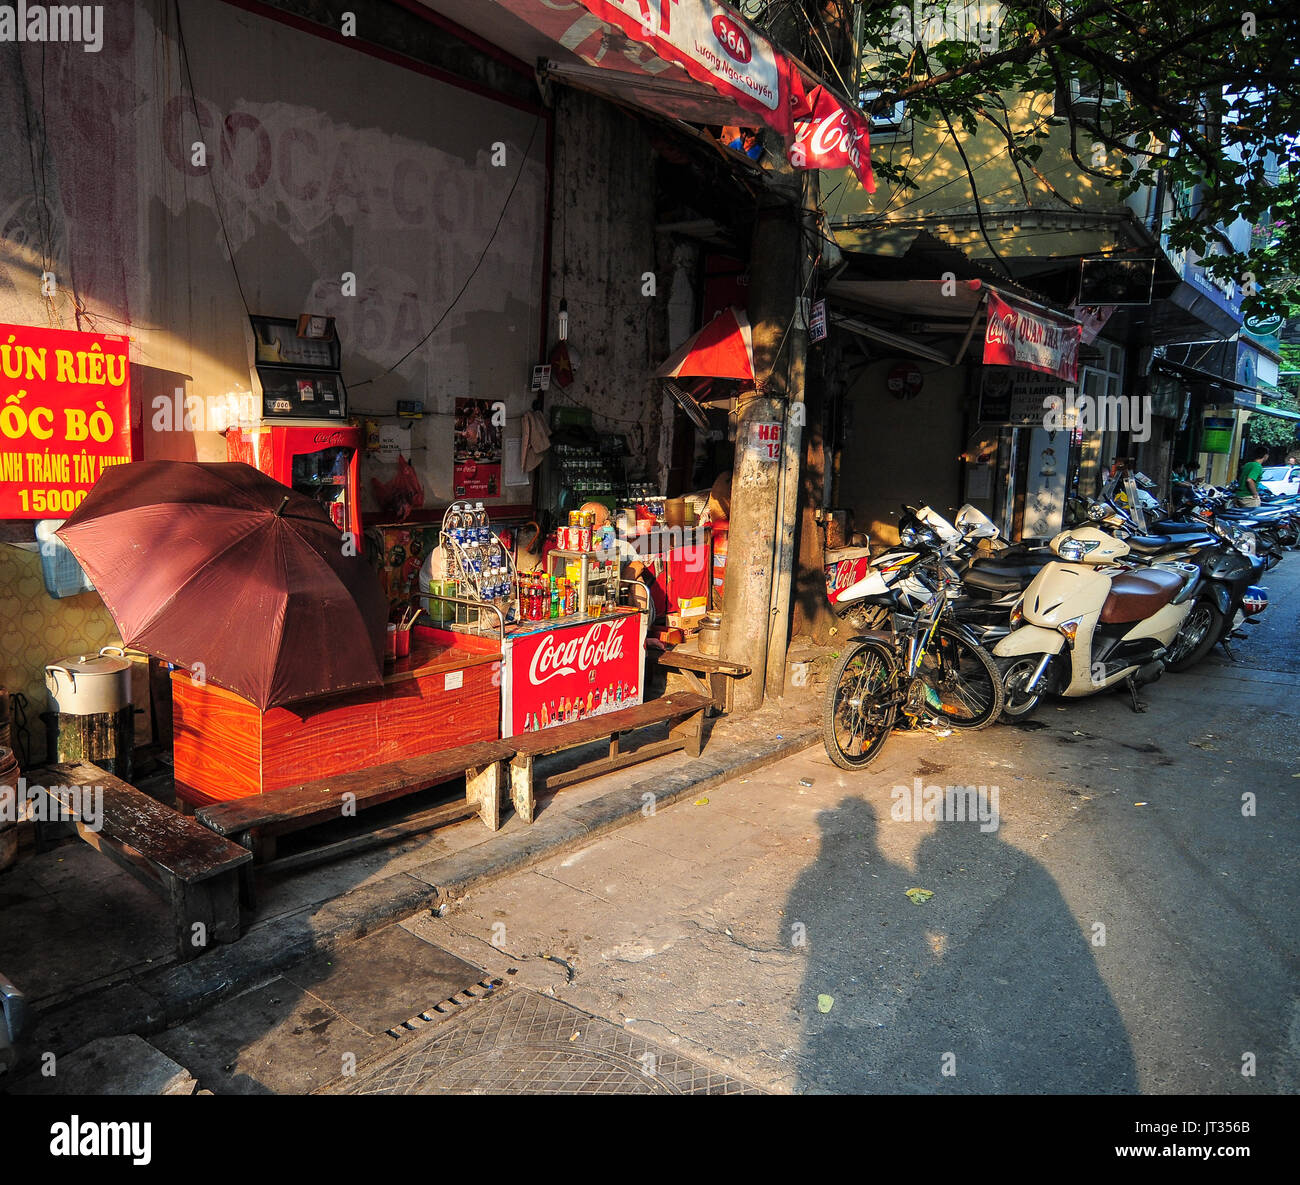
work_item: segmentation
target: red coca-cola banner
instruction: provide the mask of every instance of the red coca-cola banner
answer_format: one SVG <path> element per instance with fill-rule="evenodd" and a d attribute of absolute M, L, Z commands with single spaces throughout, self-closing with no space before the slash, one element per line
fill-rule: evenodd
<path fill-rule="evenodd" d="M 627 36 L 650 46 L 658 57 L 681 66 L 692 78 L 708 84 L 742 108 L 758 115 L 783 135 L 790 133 L 788 108 L 782 93 L 782 71 L 785 61 L 771 43 L 727 5 L 716 0 L 580 0 L 596 16 L 620 29 Z"/>
<path fill-rule="evenodd" d="M 503 735 L 512 736 L 605 713 L 642 702 L 643 616 L 636 612 L 518 636 L 508 640 L 506 681 L 503 699 Z"/>
<path fill-rule="evenodd" d="M 1041 307 L 1001 295 L 990 289 L 988 294 L 986 331 L 983 358 L 984 364 L 1020 367 L 1053 375 L 1069 383 L 1077 382 L 1078 357 L 1082 328 L 1078 323 Z"/>
<path fill-rule="evenodd" d="M 859 110 L 846 106 L 824 86 L 818 85 L 806 91 L 801 71 L 792 63 L 785 59 L 782 64 L 789 104 L 793 119 L 793 141 L 788 151 L 788 159 L 794 167 L 804 169 L 826 169 L 851 168 L 866 191 L 873 194 L 876 188 L 870 159 L 869 121 Z"/>

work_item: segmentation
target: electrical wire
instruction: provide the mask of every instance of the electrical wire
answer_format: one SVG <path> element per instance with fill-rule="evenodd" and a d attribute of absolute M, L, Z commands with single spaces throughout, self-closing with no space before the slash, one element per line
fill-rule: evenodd
<path fill-rule="evenodd" d="M 352 391 L 390 375 L 428 341 L 455 308 L 482 266 L 483 262 L 494 243 L 502 223 L 529 159 L 537 131 L 543 121 L 539 115 L 534 122 L 527 146 L 522 154 L 519 168 L 490 235 L 469 275 L 450 303 L 426 334 L 394 363 L 379 374 L 349 386 Z"/>

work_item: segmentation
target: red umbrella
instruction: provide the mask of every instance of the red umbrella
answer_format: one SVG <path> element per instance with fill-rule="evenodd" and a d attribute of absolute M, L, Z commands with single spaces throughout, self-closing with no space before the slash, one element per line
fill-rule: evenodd
<path fill-rule="evenodd" d="M 151 461 L 109 468 L 58 533 L 90 576 L 128 645 L 194 671 L 265 709 L 288 701 L 380 683 L 388 603 L 374 573 L 360 556 L 344 554 L 344 539 L 320 505 L 245 464 Z"/>
<path fill-rule="evenodd" d="M 743 312 L 733 307 L 721 312 L 710 322 L 680 346 L 655 372 L 656 377 L 671 378 L 694 376 L 748 380 L 755 378 L 751 326 Z"/>

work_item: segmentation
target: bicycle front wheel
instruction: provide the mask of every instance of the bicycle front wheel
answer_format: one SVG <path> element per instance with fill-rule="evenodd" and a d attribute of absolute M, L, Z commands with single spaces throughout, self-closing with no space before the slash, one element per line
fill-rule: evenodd
<path fill-rule="evenodd" d="M 848 770 L 864 768 L 877 756 L 892 730 L 897 711 L 897 665 L 892 650 L 880 641 L 867 641 L 851 646 L 840 658 L 831 676 L 823 718 L 823 735 L 826 752 L 834 764 Z"/>
<path fill-rule="evenodd" d="M 1004 695 L 1002 681 L 993 657 L 982 647 L 969 641 L 955 630 L 941 626 L 917 672 L 931 692 L 926 698 L 927 707 L 953 727 L 974 730 L 986 728 L 996 721 L 1003 708 Z"/>

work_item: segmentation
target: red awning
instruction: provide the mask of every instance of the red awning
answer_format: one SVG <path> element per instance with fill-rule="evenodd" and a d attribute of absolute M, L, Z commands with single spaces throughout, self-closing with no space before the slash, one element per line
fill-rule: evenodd
<path fill-rule="evenodd" d="M 796 169 L 852 169 L 869 192 L 873 190 L 867 117 L 802 63 L 778 47 L 726 0 L 490 0 L 419 0 L 423 4 L 523 62 L 545 61 L 547 74 L 586 89 L 672 118 L 705 123 L 765 123 L 790 144 L 787 159 Z"/>
<path fill-rule="evenodd" d="M 755 377 L 751 327 L 745 314 L 734 307 L 720 313 L 707 325 L 682 344 L 655 372 L 656 377 L 665 378 L 694 377 L 722 378 L 754 381 Z"/>

